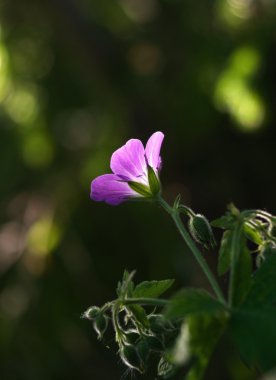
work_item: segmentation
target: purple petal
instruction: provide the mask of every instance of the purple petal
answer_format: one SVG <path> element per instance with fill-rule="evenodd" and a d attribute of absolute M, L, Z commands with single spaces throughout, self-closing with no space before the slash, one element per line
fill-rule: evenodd
<path fill-rule="evenodd" d="M 113 172 L 115 174 L 126 180 L 137 180 L 137 177 L 141 177 L 147 173 L 147 167 L 145 157 L 145 151 L 143 145 L 141 141 L 137 139 L 131 139 L 123 146 L 114 152 L 112 156 L 110 165 Z"/>
<path fill-rule="evenodd" d="M 104 174 L 94 179 L 91 184 L 91 190 L 90 197 L 95 201 L 103 201 L 111 205 L 117 205 L 125 201 L 130 198 L 139 197 L 139 194 L 130 188 L 127 183 L 121 180 L 121 178 L 116 175 L 112 174 Z"/>
<path fill-rule="evenodd" d="M 158 131 L 159 132 L 156 132 L 151 136 L 147 142 L 145 150 L 146 157 L 149 165 L 155 170 L 158 171 L 161 165 L 161 161 L 160 152 L 162 143 L 164 138 L 164 134 L 163 133 Z"/>

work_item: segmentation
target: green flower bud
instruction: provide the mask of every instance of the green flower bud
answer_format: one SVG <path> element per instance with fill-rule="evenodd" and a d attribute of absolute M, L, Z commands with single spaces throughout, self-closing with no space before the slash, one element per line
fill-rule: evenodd
<path fill-rule="evenodd" d="M 200 214 L 195 214 L 197 215 L 190 216 L 189 224 L 188 224 L 190 232 L 195 241 L 196 241 L 206 247 L 210 246 L 213 247 L 216 245 L 214 237 L 209 221 L 204 216 Z"/>
<path fill-rule="evenodd" d="M 136 349 L 141 360 L 143 364 L 144 369 L 145 368 L 147 364 L 148 359 L 150 354 L 150 347 L 147 340 L 143 338 L 141 339 L 140 339 L 136 346 Z"/>
<path fill-rule="evenodd" d="M 140 357 L 136 348 L 132 345 L 126 345 L 122 346 L 119 352 L 121 359 L 125 365 L 140 372 L 141 373 L 143 373 L 145 369 L 144 368 L 143 363 Z"/>
<path fill-rule="evenodd" d="M 98 336 L 98 339 L 102 339 L 103 335 L 105 332 L 108 326 L 108 318 L 105 314 L 101 313 L 100 313 L 96 319 L 95 319 L 93 323 L 93 327 L 96 332 Z"/>
<path fill-rule="evenodd" d="M 133 331 L 129 330 L 131 331 L 125 331 L 125 333 L 123 337 L 124 341 L 125 344 L 128 345 L 134 345 L 138 340 L 140 336 L 137 332 Z"/>
<path fill-rule="evenodd" d="M 93 306 L 88 309 L 87 309 L 83 315 L 83 317 L 87 319 L 92 320 L 96 319 L 100 314 L 101 313 L 101 309 L 97 306 Z"/>

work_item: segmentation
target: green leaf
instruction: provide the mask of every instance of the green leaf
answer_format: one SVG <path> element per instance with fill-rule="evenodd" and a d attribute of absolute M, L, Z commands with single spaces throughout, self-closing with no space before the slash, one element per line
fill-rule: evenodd
<path fill-rule="evenodd" d="M 220 316 L 209 314 L 203 314 L 197 315 L 190 316 L 185 320 L 188 327 L 188 337 L 186 333 L 183 336 L 183 342 L 177 341 L 178 347 L 188 353 L 187 360 L 192 359 L 191 362 L 192 365 L 186 375 L 185 380 L 201 380 L 210 361 L 214 349 L 225 329 L 227 320 L 224 316 Z M 173 353 L 177 356 L 177 351 Z"/>
<path fill-rule="evenodd" d="M 225 309 L 222 303 L 213 298 L 210 294 L 203 290 L 193 289 L 183 289 L 171 299 L 168 305 L 165 310 L 165 317 L 173 319 L 180 319 L 192 314 L 213 313 L 224 311 Z"/>
<path fill-rule="evenodd" d="M 252 280 L 251 276 L 252 270 L 252 261 L 250 253 L 246 245 L 245 238 L 243 233 L 239 242 L 236 248 L 238 250 L 237 254 L 237 259 L 235 271 L 236 271 L 234 283 L 233 294 L 233 307 L 241 304 L 245 298 L 252 284 Z"/>
<path fill-rule="evenodd" d="M 255 273 L 252 280 L 252 285 L 250 290 L 245 301 L 245 306 L 265 306 L 273 304 L 276 300 L 276 254 L 266 260 L 262 265 Z"/>
<path fill-rule="evenodd" d="M 135 298 L 154 298 L 158 297 L 171 287 L 175 280 L 171 279 L 165 279 L 167 280 L 155 281 L 145 281 L 137 285 L 132 293 L 132 297 Z"/>
<path fill-rule="evenodd" d="M 229 335 L 233 339 L 246 363 L 249 365 L 259 368 L 259 370 L 268 370 L 274 368 L 276 365 L 276 357 L 275 353 L 276 341 L 276 307 L 250 307 L 244 306 L 234 313 L 230 322 Z"/>
<path fill-rule="evenodd" d="M 231 262 L 231 247 L 232 243 L 233 233 L 231 230 L 226 230 L 223 234 L 219 251 L 218 270 L 219 275 L 223 275 L 224 274 L 229 270 Z"/>
<path fill-rule="evenodd" d="M 233 228 L 236 221 L 236 217 L 229 213 L 227 213 L 227 214 L 211 222 L 211 225 L 214 227 L 225 229 L 231 229 Z"/>

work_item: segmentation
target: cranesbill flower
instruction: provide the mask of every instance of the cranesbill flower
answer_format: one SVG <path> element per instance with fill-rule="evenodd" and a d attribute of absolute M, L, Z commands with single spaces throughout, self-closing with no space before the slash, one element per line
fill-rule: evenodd
<path fill-rule="evenodd" d="M 129 199 L 142 197 L 151 198 L 157 195 L 160 191 L 159 172 L 161 168 L 161 162 L 160 151 L 164 136 L 163 133 L 158 131 L 153 134 L 148 140 L 145 148 L 140 140 L 136 139 L 130 139 L 127 143 L 112 154 L 110 166 L 113 173 L 101 175 L 93 180 L 91 184 L 91 199 L 98 201 L 103 201 L 111 205 L 117 205 Z"/>

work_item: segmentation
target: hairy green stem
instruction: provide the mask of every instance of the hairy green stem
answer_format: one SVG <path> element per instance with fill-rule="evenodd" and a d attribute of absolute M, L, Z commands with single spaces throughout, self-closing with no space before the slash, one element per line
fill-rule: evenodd
<path fill-rule="evenodd" d="M 173 209 L 161 196 L 158 200 L 161 205 L 171 216 L 174 221 L 177 228 L 180 234 L 185 242 L 192 252 L 195 258 L 199 264 L 205 274 L 215 293 L 217 297 L 221 302 L 225 303 L 225 299 L 223 294 L 218 284 L 218 283 L 210 269 L 206 261 L 201 253 L 190 236 L 188 232 L 183 224 L 179 214 L 178 210 Z"/>

